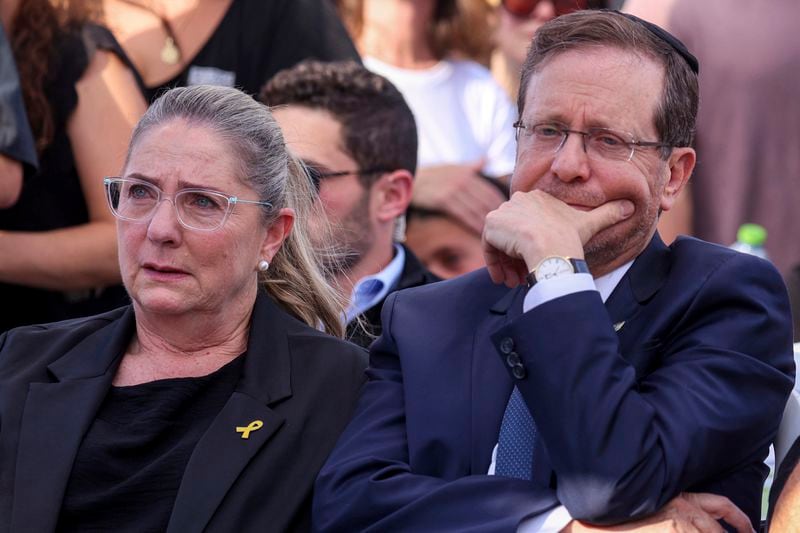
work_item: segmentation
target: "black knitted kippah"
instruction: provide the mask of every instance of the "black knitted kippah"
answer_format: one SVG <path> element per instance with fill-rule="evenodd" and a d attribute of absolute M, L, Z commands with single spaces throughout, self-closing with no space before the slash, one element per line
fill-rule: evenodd
<path fill-rule="evenodd" d="M 650 22 L 630 14 L 620 12 L 620 14 L 633 21 L 643 26 L 654 35 L 668 44 L 685 59 L 694 73 L 699 75 L 699 63 L 697 59 L 680 40 L 662 28 Z"/>

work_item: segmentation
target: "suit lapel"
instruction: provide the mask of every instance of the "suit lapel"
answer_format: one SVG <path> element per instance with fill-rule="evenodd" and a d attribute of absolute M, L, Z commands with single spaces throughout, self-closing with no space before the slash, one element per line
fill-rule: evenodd
<path fill-rule="evenodd" d="M 607 300 L 605 304 L 612 322 L 615 326 L 621 347 L 628 346 L 627 340 L 635 334 L 638 328 L 629 326 L 634 321 L 643 304 L 651 298 L 661 287 L 666 280 L 671 265 L 669 249 L 656 233 L 647 247 L 637 258 Z"/>
<path fill-rule="evenodd" d="M 250 461 L 281 428 L 285 420 L 269 407 L 291 396 L 291 361 L 287 331 L 292 327 L 288 316 L 265 294 L 261 293 L 257 299 L 252 318 L 248 346 L 243 373 L 236 390 L 196 446 L 187 465 L 175 502 L 167 531 L 177 533 L 201 531 L 206 528 L 220 505 Z M 259 420 L 262 424 L 259 428 L 250 432 L 247 439 L 236 429 L 248 426 Z"/>
<path fill-rule="evenodd" d="M 85 434 L 92 422 L 110 386 L 121 356 L 132 334 L 133 314 L 129 307 L 121 319 L 94 332 L 47 368 L 57 381 L 53 383 L 32 383 L 29 388 L 22 419 L 15 479 L 15 494 L 11 522 L 13 531 L 50 531 L 55 529 L 75 457 Z"/>

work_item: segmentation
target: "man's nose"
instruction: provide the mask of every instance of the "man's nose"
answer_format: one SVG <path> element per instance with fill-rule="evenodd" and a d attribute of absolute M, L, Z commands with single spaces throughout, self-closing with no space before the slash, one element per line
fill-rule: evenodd
<path fill-rule="evenodd" d="M 591 170 L 585 147 L 585 136 L 580 133 L 569 132 L 560 147 L 555 153 L 551 167 L 551 169 L 561 181 L 567 182 L 578 180 L 586 181 Z"/>

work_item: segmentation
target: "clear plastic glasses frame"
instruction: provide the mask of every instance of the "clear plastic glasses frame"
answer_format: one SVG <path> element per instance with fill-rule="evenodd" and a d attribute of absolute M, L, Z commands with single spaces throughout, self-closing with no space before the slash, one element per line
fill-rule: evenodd
<path fill-rule="evenodd" d="M 224 225 L 235 205 L 240 204 L 257 205 L 268 208 L 273 207 L 269 202 L 263 201 L 244 200 L 237 197 L 206 189 L 196 188 L 183 189 L 170 196 L 157 186 L 147 181 L 132 178 L 106 177 L 104 182 L 108 204 L 114 216 L 122 220 L 145 223 L 151 220 L 161 202 L 166 200 L 172 203 L 179 222 L 188 229 L 202 231 L 215 231 Z"/>

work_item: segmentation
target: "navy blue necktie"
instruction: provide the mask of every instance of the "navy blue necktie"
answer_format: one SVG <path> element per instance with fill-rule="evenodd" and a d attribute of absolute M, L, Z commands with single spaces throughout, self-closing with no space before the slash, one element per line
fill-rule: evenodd
<path fill-rule="evenodd" d="M 534 446 L 537 435 L 536 425 L 518 388 L 515 386 L 508 402 L 504 415 L 499 434 L 495 470 L 495 474 L 505 476 L 531 480 L 533 472 L 533 456 Z"/>

